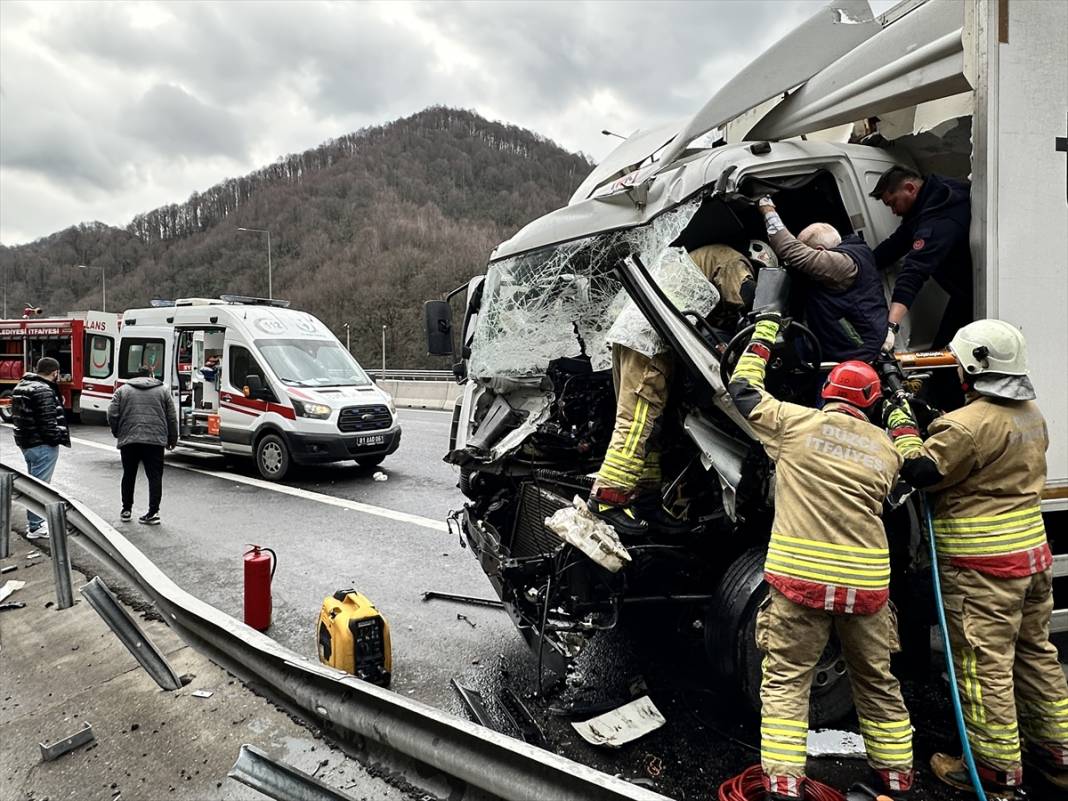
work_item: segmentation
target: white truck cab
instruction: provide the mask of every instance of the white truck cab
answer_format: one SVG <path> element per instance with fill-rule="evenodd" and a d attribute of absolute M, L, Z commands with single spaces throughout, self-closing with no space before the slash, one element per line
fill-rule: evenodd
<path fill-rule="evenodd" d="M 135 377 L 145 368 L 170 388 L 179 420 L 179 445 L 201 451 L 252 457 L 265 480 L 282 480 L 292 464 L 328 463 L 351 459 L 364 466 L 376 465 L 399 447 L 401 433 L 392 397 L 377 386 L 325 325 L 309 313 L 287 308 L 289 302 L 225 295 L 219 299 L 192 298 L 125 312 L 118 351 L 116 386 Z"/>

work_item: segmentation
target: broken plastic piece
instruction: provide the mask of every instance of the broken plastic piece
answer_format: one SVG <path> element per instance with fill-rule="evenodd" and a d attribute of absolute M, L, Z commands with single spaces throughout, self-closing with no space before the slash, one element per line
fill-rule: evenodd
<path fill-rule="evenodd" d="M 0 601 L 3 601 L 15 592 L 25 586 L 26 582 L 12 579 L 7 581 L 0 589 Z"/>
<path fill-rule="evenodd" d="M 388 475 L 381 471 L 377 471 L 372 476 L 373 480 L 377 482 L 383 482 L 388 481 Z"/>
<path fill-rule="evenodd" d="M 849 731 L 821 729 L 822 730 L 809 730 L 807 738 L 807 754 L 811 757 L 828 757 L 863 758 L 867 755 L 861 735 Z"/>
<path fill-rule="evenodd" d="M 572 727 L 588 742 L 593 745 L 617 748 L 635 740 L 663 726 L 667 722 L 647 695 L 623 706 L 582 723 L 571 722 Z"/>
<path fill-rule="evenodd" d="M 90 723 L 84 722 L 83 728 L 68 737 L 59 740 L 51 744 L 39 743 L 42 761 L 51 761 L 68 752 L 95 740 L 95 736 Z"/>
<path fill-rule="evenodd" d="M 544 521 L 547 527 L 565 541 L 577 548 L 607 570 L 617 572 L 625 565 L 630 563 L 631 558 L 612 527 L 589 512 L 584 501 L 576 495 L 571 506 L 560 509 Z"/>
<path fill-rule="evenodd" d="M 213 691 L 201 689 L 191 692 L 191 696 L 197 698 L 204 698 L 202 699 L 210 698 L 214 694 Z"/>

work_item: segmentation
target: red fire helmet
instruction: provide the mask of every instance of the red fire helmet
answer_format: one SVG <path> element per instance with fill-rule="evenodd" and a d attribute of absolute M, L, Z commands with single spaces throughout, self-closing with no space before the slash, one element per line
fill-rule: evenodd
<path fill-rule="evenodd" d="M 824 399 L 844 401 L 860 408 L 868 408 L 877 401 L 881 393 L 881 384 L 879 376 L 871 366 L 861 361 L 851 360 L 836 365 L 829 373 L 821 394 Z"/>

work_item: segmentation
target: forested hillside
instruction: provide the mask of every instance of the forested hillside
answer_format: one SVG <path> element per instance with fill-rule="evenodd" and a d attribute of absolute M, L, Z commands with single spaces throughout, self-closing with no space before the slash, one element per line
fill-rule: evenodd
<path fill-rule="evenodd" d="M 264 235 L 239 231 L 239 226 L 271 230 L 274 295 L 317 315 L 344 340 L 343 323 L 350 323 L 353 354 L 370 367 L 380 362 L 382 324 L 387 326 L 387 366 L 443 368 L 443 359 L 426 357 L 421 303 L 459 285 L 483 267 L 492 248 L 530 220 L 563 204 L 591 167 L 588 161 L 529 131 L 488 121 L 469 111 L 433 107 L 405 119 L 340 137 L 304 153 L 288 156 L 245 177 L 227 180 L 182 202 L 138 215 L 124 230 L 99 223 L 83 223 L 26 245 L 0 248 L 0 263 L 6 274 L 9 316 L 18 316 L 24 302 L 43 306 L 46 313 L 100 307 L 100 271 L 76 269 L 81 264 L 106 267 L 109 312 L 147 305 L 151 299 L 228 294 L 267 295 L 266 241 Z"/>

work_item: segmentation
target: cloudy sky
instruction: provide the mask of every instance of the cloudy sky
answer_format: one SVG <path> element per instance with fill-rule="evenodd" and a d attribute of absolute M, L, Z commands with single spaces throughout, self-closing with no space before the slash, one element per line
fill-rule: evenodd
<path fill-rule="evenodd" d="M 669 2 L 386 2 L 123 2 L 24 2 L 0 1 L 0 244 L 19 244 L 85 220 L 124 225 L 137 213 L 187 198 L 192 192 L 364 126 L 375 125 L 438 104 L 473 109 L 487 117 L 529 128 L 599 160 L 616 142 L 599 134 L 604 127 L 628 134 L 633 128 L 690 115 L 730 76 L 827 0 L 724 0 Z M 876 14 L 895 4 L 894 0 L 872 0 Z"/>

